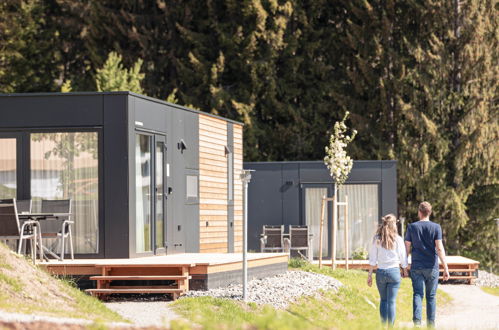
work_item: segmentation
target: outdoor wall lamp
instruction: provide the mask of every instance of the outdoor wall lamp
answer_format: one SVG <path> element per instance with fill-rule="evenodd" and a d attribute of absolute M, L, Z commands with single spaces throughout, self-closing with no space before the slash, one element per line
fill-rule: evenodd
<path fill-rule="evenodd" d="M 178 149 L 182 152 L 181 153 L 183 153 L 183 151 L 187 149 L 187 147 L 185 142 L 182 138 L 177 144 Z"/>

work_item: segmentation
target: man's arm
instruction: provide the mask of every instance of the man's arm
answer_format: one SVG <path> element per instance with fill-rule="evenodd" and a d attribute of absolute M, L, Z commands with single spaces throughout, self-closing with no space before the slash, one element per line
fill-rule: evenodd
<path fill-rule="evenodd" d="M 405 246 L 407 258 L 408 258 L 411 252 L 411 241 L 407 241 L 406 239 L 405 244 Z M 408 277 L 409 273 L 408 272 L 408 268 L 405 268 L 403 271 L 404 277 Z"/>
<path fill-rule="evenodd" d="M 448 266 L 446 262 L 445 254 L 445 250 L 441 239 L 437 240 L 435 240 L 436 251 L 439 258 L 444 268 L 443 280 L 446 281 L 449 279 L 450 275 L 449 276 Z"/>
<path fill-rule="evenodd" d="M 411 242 L 406 240 L 405 243 L 406 252 L 407 256 L 409 256 L 411 252 Z"/>

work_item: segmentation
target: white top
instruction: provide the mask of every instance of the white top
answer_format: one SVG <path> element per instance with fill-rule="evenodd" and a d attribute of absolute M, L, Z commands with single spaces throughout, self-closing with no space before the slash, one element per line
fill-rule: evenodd
<path fill-rule="evenodd" d="M 378 265 L 379 270 L 380 269 L 396 268 L 402 265 L 402 268 L 406 268 L 408 264 L 407 256 L 403 238 L 397 235 L 395 242 L 395 246 L 393 250 L 388 250 L 384 248 L 379 244 L 377 244 L 374 238 L 370 248 L 369 255 L 369 263 L 372 267 Z"/>

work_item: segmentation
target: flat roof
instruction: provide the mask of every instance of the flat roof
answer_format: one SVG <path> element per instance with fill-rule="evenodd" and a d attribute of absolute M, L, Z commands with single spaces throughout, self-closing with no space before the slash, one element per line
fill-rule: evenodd
<path fill-rule="evenodd" d="M 165 101 L 155 98 L 132 92 L 128 91 L 114 91 L 110 92 L 69 92 L 65 93 L 61 92 L 47 92 L 25 93 L 0 93 L 0 97 L 29 97 L 52 96 L 80 96 L 103 95 L 127 95 L 137 97 L 148 101 L 157 103 L 165 105 L 182 110 L 205 115 L 223 120 L 229 122 L 244 126 L 244 123 L 217 115 L 212 114 L 204 111 L 192 109 L 187 107 Z"/>

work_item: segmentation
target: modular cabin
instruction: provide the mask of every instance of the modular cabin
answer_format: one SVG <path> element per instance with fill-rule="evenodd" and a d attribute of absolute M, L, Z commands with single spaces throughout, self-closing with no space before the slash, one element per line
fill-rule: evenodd
<path fill-rule="evenodd" d="M 322 161 L 297 161 L 295 162 L 246 162 L 244 168 L 254 170 L 248 193 L 248 244 L 250 249 L 259 251 L 259 240 L 263 225 L 308 225 L 312 236 L 313 257 L 319 256 L 319 239 L 322 196 L 333 197 L 333 181 L 328 170 Z M 382 215 L 390 213 L 397 214 L 397 180 L 396 161 L 354 161 L 352 170 L 347 181 L 339 190 L 339 201 L 343 202 L 348 194 L 349 254 L 352 257 L 352 252 L 360 248 L 367 249 Z M 331 247 L 332 203 L 328 202 L 325 211 L 325 218 L 323 236 L 323 256 L 328 257 Z M 344 258 L 344 208 L 339 207 L 337 242 L 337 257 Z"/>
<path fill-rule="evenodd" d="M 0 94 L 0 198 L 32 199 L 34 211 L 39 211 L 41 199 L 71 199 L 75 258 L 128 258 L 185 253 L 221 253 L 240 252 L 242 248 L 242 182 L 238 179 L 242 168 L 242 145 L 243 125 L 238 122 L 130 92 L 77 93 Z"/>

